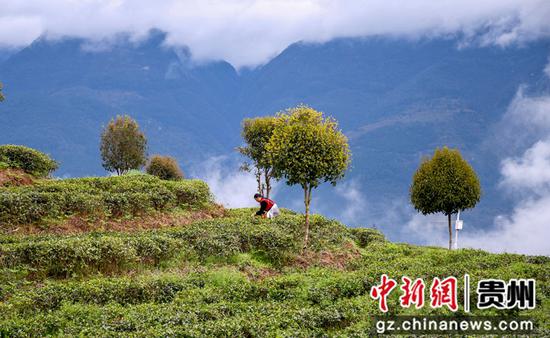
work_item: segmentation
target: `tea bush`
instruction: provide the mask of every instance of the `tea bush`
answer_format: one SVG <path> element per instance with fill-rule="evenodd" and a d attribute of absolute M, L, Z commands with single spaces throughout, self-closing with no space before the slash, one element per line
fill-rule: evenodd
<path fill-rule="evenodd" d="M 360 247 L 364 247 L 363 248 L 372 243 L 380 242 L 384 242 L 385 238 L 383 234 L 379 231 L 375 229 L 369 228 L 350 228 L 349 230 L 352 236 Z"/>
<path fill-rule="evenodd" d="M 155 265 L 162 261 L 169 259 L 181 251 L 185 243 L 170 237 L 157 234 L 146 233 L 139 235 L 88 235 L 63 238 L 50 238 L 34 241 L 25 241 L 0 245 L 0 266 L 10 268 L 25 266 L 34 270 L 37 275 L 60 277 L 87 274 L 98 272 L 106 273 L 120 271 L 133 266 L 137 263 L 142 264 L 151 264 Z"/>
<path fill-rule="evenodd" d="M 271 222 L 263 220 L 227 218 L 229 219 L 210 220 L 197 222 L 189 226 L 182 228 L 169 231 L 171 235 L 184 241 L 190 245 L 200 257 L 215 256 L 229 257 L 240 252 L 244 252 L 253 250 L 262 252 L 268 255 L 274 260 L 283 259 L 289 253 L 293 253 L 297 252 L 297 242 L 294 236 L 285 229 L 275 222 Z M 295 227 L 300 220 L 290 218 L 286 218 L 285 226 L 290 227 Z"/>
<path fill-rule="evenodd" d="M 19 265 L 28 266 L 37 271 L 42 272 L 50 276 L 69 276 L 88 271 L 99 271 L 108 272 L 112 270 L 119 270 L 138 259 L 135 248 L 120 238 L 110 237 L 99 237 L 97 238 L 73 238 L 57 240 L 53 239 L 36 242 L 30 242 L 2 245 L 1 251 L 2 259 L 1 263 L 3 267 L 15 267 Z"/>
<path fill-rule="evenodd" d="M 72 215 L 117 217 L 143 214 L 153 211 L 168 211 L 178 208 L 202 208 L 212 203 L 212 197 L 207 184 L 199 180 L 165 181 L 150 175 L 126 176 L 99 178 L 89 178 L 39 181 L 35 185 L 5 188 L 0 188 L 0 224 L 28 224 L 50 219 L 60 219 Z"/>
<path fill-rule="evenodd" d="M 122 305 L 146 303 L 150 302 L 163 303 L 172 301 L 180 291 L 197 287 L 190 278 L 185 278 L 175 275 L 161 275 L 144 278 L 131 278 L 127 277 L 113 278 L 96 278 L 88 280 L 63 282 L 55 281 L 49 281 L 39 288 L 28 289 L 23 288 L 10 296 L 9 301 L 18 312 L 30 314 L 38 309 L 51 311 L 59 308 L 62 304 L 67 302 L 103 305 L 115 302 Z"/>
<path fill-rule="evenodd" d="M 20 169 L 29 174 L 39 177 L 46 177 L 58 168 L 57 162 L 52 159 L 47 155 L 37 150 L 23 146 L 17 145 L 0 145 L 0 169 L 11 168 Z"/>
<path fill-rule="evenodd" d="M 308 337 L 312 336 L 369 337 L 372 329 L 372 316 L 379 314 L 377 302 L 367 296 L 370 285 L 366 284 L 361 275 L 362 271 L 353 272 L 333 271 L 325 269 L 295 272 L 258 281 L 248 281 L 244 275 L 229 268 L 216 269 L 207 271 L 192 272 L 188 275 L 164 275 L 145 277 L 100 278 L 81 281 L 52 281 L 38 288 L 18 291 L 0 305 L 0 334 L 12 337 L 56 335 L 78 336 L 84 335 L 132 337 L 143 336 L 276 336 Z M 388 303 L 393 314 L 405 314 L 408 310 L 399 308 L 397 294 L 393 294 Z M 451 315 L 443 309 L 433 311 L 426 307 L 414 313 L 421 315 Z M 540 320 L 543 328 L 547 327 L 541 311 L 533 315 Z M 482 312 L 474 309 L 474 315 Z"/>
<path fill-rule="evenodd" d="M 89 333 L 132 335 L 153 332 L 164 334 L 173 330 L 181 334 L 218 335 L 222 336 L 247 334 L 264 335 L 268 332 L 288 331 L 300 334 L 341 328 L 347 326 L 346 321 L 362 319 L 360 315 L 365 312 L 359 305 L 370 300 L 350 295 L 342 298 L 335 297 L 332 303 L 318 302 L 315 293 L 309 295 L 304 285 L 322 285 L 328 277 L 340 278 L 341 272 L 317 271 L 311 273 L 272 277 L 262 281 L 251 282 L 241 273 L 230 268 L 217 268 L 211 271 L 193 272 L 187 276 L 168 274 L 149 277 L 127 278 L 100 278 L 83 281 L 51 281 L 40 287 L 21 291 L 14 294 L 8 300 L 10 312 L 0 315 L 0 326 L 6 335 L 44 335 L 58 333 L 75 335 L 79 321 Z M 294 297 L 272 297 L 285 292 Z M 94 315 L 96 310 L 104 313 L 100 318 Z M 301 279 L 300 283 L 291 282 L 297 278 Z M 57 315 L 57 321 L 50 315 Z"/>
<path fill-rule="evenodd" d="M 21 266 L 36 270 L 36 275 L 51 276 L 61 276 L 84 275 L 98 272 L 121 271 L 137 265 L 157 265 L 184 253 L 187 260 L 206 261 L 210 258 L 229 258 L 242 253 L 251 252 L 263 257 L 272 265 L 282 266 L 300 252 L 302 233 L 303 217 L 296 215 L 283 215 L 275 221 L 256 218 L 225 218 L 197 221 L 189 225 L 162 230 L 144 231 L 133 233 L 91 233 L 73 236 L 58 236 L 46 235 L 19 237 L 11 236 L 0 236 L 0 268 L 14 268 Z M 339 228 L 339 223 L 315 215 L 312 219 L 311 238 L 313 250 L 341 246 L 347 239 L 346 228 Z"/>

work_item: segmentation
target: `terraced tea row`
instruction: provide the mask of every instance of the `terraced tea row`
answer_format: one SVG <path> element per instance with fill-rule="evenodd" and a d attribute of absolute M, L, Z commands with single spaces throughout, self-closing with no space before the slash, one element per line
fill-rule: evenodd
<path fill-rule="evenodd" d="M 115 217 L 143 215 L 153 211 L 170 211 L 178 208 L 185 209 L 201 209 L 212 203 L 212 198 L 208 185 L 202 181 L 197 180 L 165 181 L 150 175 L 137 175 L 131 176 L 83 178 L 59 180 L 40 180 L 33 185 L 7 188 L 0 188 L 0 225 L 41 223 L 58 220 L 77 215 L 89 218 Z"/>
<path fill-rule="evenodd" d="M 300 252 L 301 246 L 301 227 L 302 217 L 295 215 L 288 215 L 271 222 L 267 220 L 239 218 L 233 217 L 200 221 L 181 227 L 161 230 L 130 233 L 118 232 L 92 233 L 74 236 L 3 236 L 0 246 L 0 268 L 25 267 L 34 271 L 34 277 L 66 277 L 74 275 L 84 275 L 98 272 L 109 273 L 127 270 L 137 265 L 156 265 L 177 256 L 190 260 L 204 260 L 210 257 L 227 257 L 244 252 L 255 252 L 263 255 L 274 264 L 280 264 Z M 345 227 L 319 216 L 313 218 L 312 250 L 342 245 L 346 240 L 351 240 Z"/>

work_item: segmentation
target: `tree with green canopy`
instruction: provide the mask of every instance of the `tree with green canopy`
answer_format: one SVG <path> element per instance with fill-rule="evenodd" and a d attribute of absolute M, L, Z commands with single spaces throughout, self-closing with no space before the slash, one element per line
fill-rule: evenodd
<path fill-rule="evenodd" d="M 246 171 L 254 171 L 258 187 L 258 192 L 269 199 L 271 189 L 272 167 L 266 151 L 266 145 L 269 141 L 273 133 L 276 123 L 276 117 L 259 117 L 255 118 L 248 118 L 243 121 L 241 135 L 246 145 L 236 149 L 242 154 L 252 160 L 252 164 L 245 162 L 241 168 Z"/>
<path fill-rule="evenodd" d="M 351 161 L 351 154 L 347 138 L 338 127 L 337 121 L 330 117 L 324 117 L 322 113 L 305 105 L 300 105 L 278 114 L 272 137 L 266 147 L 273 169 L 273 177 L 280 179 L 284 178 L 288 185 L 300 185 L 304 192 L 305 216 L 304 243 L 304 251 L 307 247 L 309 236 L 310 207 L 312 190 L 324 182 L 329 182 L 334 185 L 343 177 Z"/>
<path fill-rule="evenodd" d="M 114 171 L 119 175 L 123 174 L 133 169 L 139 169 L 146 163 L 147 155 L 146 156 L 147 141 L 145 135 L 140 131 L 138 123 L 128 115 L 118 116 L 114 120 L 113 118 L 104 129 L 101 138 L 100 150 L 103 162 L 102 164 L 105 169 L 110 172 Z"/>
<path fill-rule="evenodd" d="M 415 209 L 425 215 L 442 212 L 448 219 L 449 243 L 449 249 L 452 249 L 452 232 L 451 215 L 464 210 L 472 208 L 479 202 L 481 194 L 481 189 L 479 180 L 473 168 L 462 157 L 459 150 L 445 147 L 441 149 L 436 149 L 432 158 L 424 158 L 413 177 L 413 181 L 410 190 L 410 195 L 411 201 Z"/>
<path fill-rule="evenodd" d="M 2 91 L 3 86 L 1 82 L 0 83 L 0 102 L 4 101 L 5 98 L 4 97 Z"/>

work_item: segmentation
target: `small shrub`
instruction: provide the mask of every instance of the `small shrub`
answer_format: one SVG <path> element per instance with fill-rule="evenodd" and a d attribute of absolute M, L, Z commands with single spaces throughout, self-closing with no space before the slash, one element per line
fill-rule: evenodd
<path fill-rule="evenodd" d="M 0 163 L 2 163 L 0 167 L 20 169 L 29 174 L 39 177 L 46 177 L 58 168 L 58 163 L 45 154 L 37 150 L 23 146 L 17 145 L 2 145 L 0 148 Z"/>
<path fill-rule="evenodd" d="M 379 231 L 375 229 L 369 228 L 349 228 L 349 231 L 357 243 L 361 247 L 365 247 L 371 243 L 380 242 L 385 242 L 385 238 L 383 234 Z"/>
<path fill-rule="evenodd" d="M 164 180 L 179 180 L 184 177 L 183 173 L 179 166 L 177 162 L 173 157 L 157 155 L 153 155 L 149 161 L 146 167 L 146 171 L 148 174 L 156 176 Z"/>

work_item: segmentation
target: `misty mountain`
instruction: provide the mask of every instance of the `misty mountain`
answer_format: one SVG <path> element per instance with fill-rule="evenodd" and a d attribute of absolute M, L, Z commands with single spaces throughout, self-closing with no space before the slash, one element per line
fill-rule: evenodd
<path fill-rule="evenodd" d="M 436 147 L 446 145 L 459 148 L 480 174 L 484 193 L 483 200 L 473 214 L 480 226 L 490 225 L 494 216 L 506 210 L 511 204 L 498 190 L 500 151 L 493 143 L 498 140 L 499 122 L 521 85 L 529 91 L 543 91 L 550 87 L 543 71 L 550 53 L 550 41 L 541 41 L 522 46 L 498 47 L 461 46 L 455 39 L 410 40 L 391 38 L 340 39 L 321 44 L 297 43 L 290 46 L 268 63 L 258 68 L 237 70 L 225 61 L 195 63 L 187 49 L 172 49 L 163 45 L 164 34 L 154 31 L 148 40 L 137 43 L 121 37 L 117 43 L 104 45 L 79 39 L 51 41 L 42 38 L 0 62 L 0 76 L 7 100 L 0 105 L 0 143 L 24 144 L 45 151 L 61 162 L 57 176 L 104 175 L 100 162 L 98 146 L 101 127 L 117 114 L 127 113 L 136 118 L 149 138 L 150 152 L 176 156 L 185 169 L 214 156 L 234 153 L 234 148 L 240 144 L 240 121 L 245 117 L 271 114 L 299 103 L 305 103 L 334 116 L 350 139 L 353 155 L 353 167 L 348 176 L 349 180 L 372 205 L 357 221 L 369 225 L 384 217 L 386 205 L 392 201 L 406 201 L 411 177 L 422 156 L 431 154 Z M 328 214 L 337 217 L 347 200 L 335 199 L 330 189 L 320 189 Z"/>

